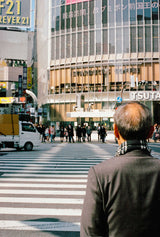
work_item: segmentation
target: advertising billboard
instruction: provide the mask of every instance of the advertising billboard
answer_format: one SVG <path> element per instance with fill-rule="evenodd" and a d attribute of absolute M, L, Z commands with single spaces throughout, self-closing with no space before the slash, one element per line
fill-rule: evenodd
<path fill-rule="evenodd" d="M 0 27 L 20 27 L 29 28 L 31 25 L 31 0 L 0 0 Z"/>

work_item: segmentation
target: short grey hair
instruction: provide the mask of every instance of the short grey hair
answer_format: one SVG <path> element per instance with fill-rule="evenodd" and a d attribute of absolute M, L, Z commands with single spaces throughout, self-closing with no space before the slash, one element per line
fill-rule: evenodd
<path fill-rule="evenodd" d="M 114 121 L 117 126 L 118 130 L 120 134 L 125 140 L 142 139 L 142 140 L 146 139 L 149 133 L 150 129 L 152 125 L 152 116 L 150 111 L 148 107 L 143 104 L 139 102 L 133 102 L 130 102 L 120 105 L 117 109 L 114 115 Z"/>

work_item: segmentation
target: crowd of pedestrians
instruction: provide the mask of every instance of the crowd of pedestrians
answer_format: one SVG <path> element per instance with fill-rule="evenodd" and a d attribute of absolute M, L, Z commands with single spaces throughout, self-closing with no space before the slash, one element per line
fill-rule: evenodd
<path fill-rule="evenodd" d="M 41 142 L 49 142 L 53 143 L 57 134 L 57 137 L 59 133 L 60 140 L 61 144 L 63 142 L 67 142 L 72 143 L 77 142 L 81 143 L 82 142 L 91 142 L 92 129 L 90 125 L 86 126 L 86 124 L 83 124 L 81 127 L 81 124 L 77 124 L 79 125 L 74 129 L 75 128 L 71 125 L 73 124 L 70 124 L 66 126 L 61 125 L 59 131 L 56 133 L 56 129 L 54 125 L 50 126 L 41 125 L 37 125 L 37 129 L 40 134 Z M 105 127 L 102 123 L 102 125 L 99 124 L 97 128 L 97 140 L 100 142 L 105 143 L 106 135 L 107 137 L 107 132 Z M 76 140 L 74 139 L 74 135 L 76 135 Z"/>

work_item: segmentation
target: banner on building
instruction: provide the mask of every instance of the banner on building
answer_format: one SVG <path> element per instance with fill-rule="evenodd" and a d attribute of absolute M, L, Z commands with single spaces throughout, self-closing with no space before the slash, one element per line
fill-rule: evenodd
<path fill-rule="evenodd" d="M 68 5 L 78 3 L 90 1 L 92 0 L 66 0 L 66 5 Z"/>
<path fill-rule="evenodd" d="M 32 89 L 32 69 L 33 68 L 29 67 L 27 69 L 27 89 Z"/>
<path fill-rule="evenodd" d="M 31 27 L 31 0 L 0 0 L 0 27 L 22 27 L 27 28 Z"/>

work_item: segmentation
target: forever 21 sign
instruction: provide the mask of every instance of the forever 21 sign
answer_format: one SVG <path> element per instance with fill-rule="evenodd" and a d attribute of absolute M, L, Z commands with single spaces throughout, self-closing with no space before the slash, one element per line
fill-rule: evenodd
<path fill-rule="evenodd" d="M 30 11 L 31 13 L 30 7 L 31 3 L 30 5 L 31 0 L 0 0 L 0 27 L 28 27 L 26 28 L 30 27 Z"/>

